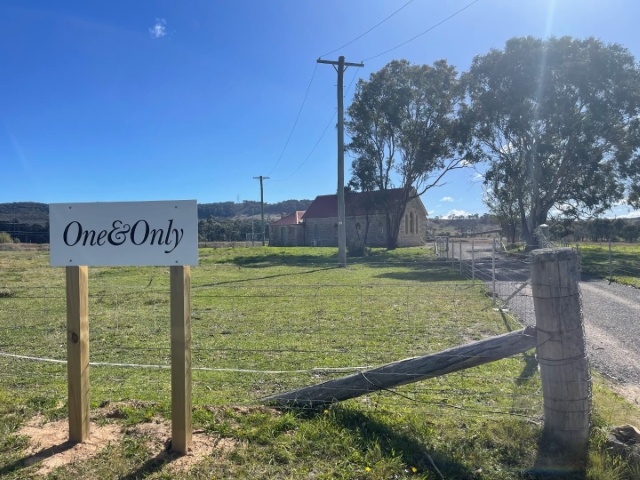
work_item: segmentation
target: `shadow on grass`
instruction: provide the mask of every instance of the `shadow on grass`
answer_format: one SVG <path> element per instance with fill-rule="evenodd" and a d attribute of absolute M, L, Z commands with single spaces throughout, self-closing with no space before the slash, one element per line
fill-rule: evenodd
<path fill-rule="evenodd" d="M 283 277 L 297 276 L 315 273 L 323 271 L 335 269 L 340 268 L 336 266 L 328 266 L 330 267 L 320 268 L 299 272 L 284 273 L 269 275 L 261 277 L 256 277 L 217 282 L 208 284 L 194 285 L 191 287 L 194 289 L 217 286 L 231 284 L 253 282 L 257 280 L 264 280 Z"/>
<path fill-rule="evenodd" d="M 183 456 L 182 454 L 172 451 L 167 448 L 158 453 L 157 455 L 149 459 L 137 468 L 126 475 L 118 478 L 121 480 L 136 480 L 147 477 L 147 476 L 160 471 L 164 468 L 164 466 Z"/>
<path fill-rule="evenodd" d="M 270 247 L 265 250 L 257 250 L 249 249 L 234 251 L 230 256 L 219 255 L 211 258 L 218 264 L 230 264 L 248 268 L 261 268 L 283 266 L 338 266 L 338 252 L 336 247 Z M 347 255 L 347 265 L 376 264 L 383 266 L 418 262 L 423 263 L 430 258 L 424 250 L 410 250 L 399 249 L 395 250 L 377 249 L 367 256 L 355 256 Z M 210 257 L 205 255 L 200 258 L 201 264 L 206 264 Z"/>
<path fill-rule="evenodd" d="M 585 480 L 587 477 L 587 452 L 570 452 L 565 450 L 552 439 L 544 431 L 538 442 L 538 450 L 536 460 L 533 468 L 527 471 L 528 476 L 527 480 Z"/>
<path fill-rule="evenodd" d="M 444 474 L 444 478 L 463 480 L 477 478 L 476 474 L 450 456 L 436 451 L 428 451 L 421 442 L 409 435 L 400 432 L 360 411 L 337 408 L 333 411 L 336 423 L 343 428 L 356 432 L 362 439 L 362 445 L 378 445 L 384 455 L 389 457 L 400 456 L 404 464 L 410 467 L 416 467 L 419 471 L 428 472 L 439 477 Z"/>
<path fill-rule="evenodd" d="M 225 264 L 231 264 L 246 268 L 259 268 L 279 266 L 304 266 L 337 265 L 338 261 L 337 251 L 332 254 L 319 255 L 301 254 L 296 250 L 290 253 L 282 251 L 278 251 L 267 253 L 260 253 L 254 252 L 248 249 L 248 252 L 240 252 L 246 254 L 238 254 L 224 258 L 216 259 L 216 263 Z"/>
<path fill-rule="evenodd" d="M 21 468 L 29 467 L 49 458 L 64 452 L 74 447 L 78 443 L 70 441 L 67 441 L 61 444 L 52 446 L 17 460 L 0 468 L 0 478 L 4 478 L 4 476 Z"/>
<path fill-rule="evenodd" d="M 536 358 L 535 353 L 528 354 L 524 353 L 523 357 L 525 364 L 519 376 L 516 380 L 516 385 L 522 385 L 528 382 L 534 375 L 538 369 L 538 363 Z"/>
<path fill-rule="evenodd" d="M 583 281 L 593 281 L 599 279 L 608 279 L 609 283 L 616 281 L 615 277 L 627 277 L 636 280 L 640 278 L 640 265 L 638 261 L 638 253 L 632 249 L 624 250 L 615 247 L 611 253 L 606 246 L 586 246 L 580 248 L 580 262 Z M 638 285 L 632 281 L 624 280 L 620 283 L 636 286 Z"/>
<path fill-rule="evenodd" d="M 428 282 L 451 281 L 460 281 L 462 278 L 457 272 L 448 267 L 437 265 L 431 265 L 427 263 L 421 263 L 404 267 L 410 269 L 409 271 L 399 272 L 389 272 L 376 275 L 377 278 L 401 281 L 410 282 Z"/>
<path fill-rule="evenodd" d="M 0 467 L 0 478 L 4 478 L 5 476 L 22 468 L 29 467 L 62 453 L 74 447 L 78 443 L 70 441 L 44 449 L 25 457 L 19 459 L 3 467 Z M 168 447 L 160 452 L 156 455 L 125 476 L 119 477 L 122 480 L 134 480 L 144 478 L 148 475 L 159 471 L 163 469 L 165 465 L 183 456 L 182 454 L 169 450 L 170 444 Z"/>

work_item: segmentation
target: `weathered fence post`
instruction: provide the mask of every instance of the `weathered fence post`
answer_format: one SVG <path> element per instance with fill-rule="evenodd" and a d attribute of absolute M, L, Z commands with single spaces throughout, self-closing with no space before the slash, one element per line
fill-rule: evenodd
<path fill-rule="evenodd" d="M 172 444 L 171 449 L 183 454 L 187 454 L 192 444 L 192 364 L 191 313 L 191 273 L 190 266 L 170 266 L 170 282 L 171 348 L 171 386 Z"/>
<path fill-rule="evenodd" d="M 463 268 L 462 249 L 462 241 L 460 241 L 459 244 L 459 251 L 460 269 L 460 274 L 461 276 L 463 272 Z"/>
<path fill-rule="evenodd" d="M 496 306 L 496 239 L 494 234 L 492 245 L 492 295 L 493 305 Z"/>
<path fill-rule="evenodd" d="M 525 352 L 535 346 L 538 340 L 534 326 L 529 326 L 524 329 L 481 340 L 428 355 L 409 358 L 345 377 L 263 398 L 262 402 L 270 405 L 282 407 L 300 407 L 315 408 L 367 394 L 440 376 L 481 365 Z"/>
<path fill-rule="evenodd" d="M 613 272 L 612 263 L 612 250 L 611 239 L 609 239 L 608 244 L 608 255 L 609 275 L 609 282 L 611 285 L 612 281 L 612 276 Z"/>
<path fill-rule="evenodd" d="M 591 384 L 585 348 L 585 341 L 578 283 L 579 273 L 577 253 L 569 248 L 545 249 L 533 251 L 531 257 L 531 283 L 539 341 L 537 348 L 537 356 L 540 368 L 544 400 L 544 437 L 548 444 L 556 445 L 560 450 L 553 460 L 566 462 L 568 466 L 583 468 L 586 462 L 589 433 L 589 422 L 591 391 Z"/>
<path fill-rule="evenodd" d="M 452 239 L 451 242 L 451 253 L 452 251 L 451 258 L 451 265 L 452 269 L 454 267 L 455 255 L 455 240 Z"/>
<path fill-rule="evenodd" d="M 476 241 L 472 240 L 471 245 L 471 266 L 472 280 L 475 280 L 475 251 L 474 246 L 475 242 Z"/>

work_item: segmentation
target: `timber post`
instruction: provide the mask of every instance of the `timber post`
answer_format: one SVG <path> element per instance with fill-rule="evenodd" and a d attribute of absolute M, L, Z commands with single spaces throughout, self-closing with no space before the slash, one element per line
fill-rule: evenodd
<path fill-rule="evenodd" d="M 471 247 L 471 266 L 472 280 L 475 280 L 475 248 L 474 250 L 475 244 L 475 242 L 472 238 Z"/>
<path fill-rule="evenodd" d="M 69 438 L 71 442 L 82 443 L 88 440 L 90 435 L 89 404 L 89 331 L 88 308 L 88 266 L 67 266 L 66 271 L 67 334 L 67 360 Z"/>
<path fill-rule="evenodd" d="M 534 348 L 538 341 L 535 327 L 530 326 L 523 329 L 456 347 L 433 354 L 405 359 L 338 379 L 272 396 L 262 399 L 264 404 L 282 408 L 314 408 L 403 385 L 429 379 L 503 359 Z"/>
<path fill-rule="evenodd" d="M 496 302 L 496 239 L 494 234 L 492 242 L 492 256 L 491 254 L 492 262 L 492 300 L 495 308 Z"/>
<path fill-rule="evenodd" d="M 542 249 L 531 252 L 531 282 L 539 341 L 537 348 L 537 356 L 540 368 L 544 400 L 544 440 L 555 445 L 564 453 L 560 460 L 582 469 L 586 463 L 589 434 L 589 420 L 591 397 L 591 382 L 585 348 L 585 339 L 578 282 L 579 272 L 577 252 L 569 248 Z"/>
<path fill-rule="evenodd" d="M 170 303 L 171 323 L 171 391 L 172 405 L 171 409 L 172 417 L 172 449 L 182 454 L 187 454 L 192 444 L 192 376 L 191 355 L 192 351 L 191 330 L 190 295 L 191 283 L 191 272 L 189 266 L 170 266 L 170 291 L 171 299 Z"/>

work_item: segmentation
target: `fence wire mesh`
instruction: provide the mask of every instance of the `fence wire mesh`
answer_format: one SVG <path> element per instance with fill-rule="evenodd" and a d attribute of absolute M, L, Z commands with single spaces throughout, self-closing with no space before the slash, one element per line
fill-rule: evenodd
<path fill-rule="evenodd" d="M 230 260 L 204 261 L 192 271 L 192 332 L 193 400 L 195 405 L 256 404 L 267 396 L 330 380 L 406 358 L 440 352 L 445 349 L 520 328 L 514 319 L 492 309 L 491 293 L 480 271 L 474 282 L 460 277 L 459 266 L 441 259 L 432 262 L 426 258 L 418 262 L 351 263 L 346 270 L 322 263 L 286 263 L 275 258 L 253 266 Z M 164 268 L 90 268 L 89 284 L 91 403 L 134 399 L 167 403 L 170 396 L 169 270 Z M 0 285 L 0 386 L 27 398 L 37 396 L 66 399 L 66 315 L 64 269 L 48 268 L 46 252 L 12 252 L 3 256 Z M 374 407 L 391 404 L 463 416 L 489 416 L 512 415 L 535 421 L 540 420 L 542 397 L 533 353 L 519 355 L 469 370 L 387 390 L 357 399 L 358 404 Z M 519 277 L 503 281 L 514 285 L 522 283 Z M 469 276 L 466 259 L 462 271 Z"/>
<path fill-rule="evenodd" d="M 451 242 L 449 260 L 453 268 L 458 269 L 461 275 L 470 280 L 484 284 L 488 290 L 495 308 L 499 308 L 502 315 L 508 315 L 515 321 L 525 325 L 535 325 L 535 319 L 530 282 L 530 267 L 528 255 L 510 253 L 507 257 L 504 253 L 504 247 L 499 237 L 494 239 L 460 240 Z"/>

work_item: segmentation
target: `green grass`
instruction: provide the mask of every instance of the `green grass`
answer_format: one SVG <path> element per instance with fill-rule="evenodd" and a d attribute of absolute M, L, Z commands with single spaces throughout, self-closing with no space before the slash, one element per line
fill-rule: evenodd
<path fill-rule="evenodd" d="M 374 250 L 370 256 L 349 260 L 347 269 L 336 268 L 336 249 L 222 248 L 200 250 L 200 265 L 192 269 L 192 305 L 194 425 L 212 440 L 228 443 L 178 476 L 193 478 L 304 478 L 333 479 L 440 478 L 436 468 L 448 479 L 522 479 L 535 460 L 541 428 L 541 394 L 535 359 L 530 353 L 454 374 L 354 399 L 317 412 L 281 412 L 261 406 L 260 398 L 342 376 L 356 369 L 430 353 L 520 327 L 492 310 L 484 286 L 463 280 L 423 249 Z M 90 268 L 90 338 L 91 362 L 91 407 L 100 423 L 117 423 L 126 433 L 134 426 L 170 417 L 169 328 L 169 277 L 167 268 Z M 0 353 L 63 360 L 66 356 L 64 269 L 47 267 L 48 253 L 11 251 L 0 254 Z M 31 478 L 38 468 L 22 466 L 27 439 L 15 434 L 28 419 L 39 413 L 51 421 L 66 417 L 66 376 L 64 364 L 0 356 L 0 478 Z M 158 454 L 144 436 L 125 434 L 121 443 L 111 444 L 91 459 L 57 468 L 49 478 L 173 478 L 172 457 Z M 597 472 L 632 471 L 606 454 L 600 440 L 592 450 L 591 478 L 604 478 Z M 598 413 L 599 427 L 636 416 L 636 410 L 603 393 L 609 414 Z M 601 439 L 600 430 L 594 429 L 594 440 Z"/>
<path fill-rule="evenodd" d="M 611 243 L 611 251 L 608 244 L 604 243 L 594 243 L 592 244 L 580 244 L 579 248 L 581 259 L 581 267 L 583 272 L 608 279 L 615 282 L 640 288 L 640 244 L 625 244 Z"/>

